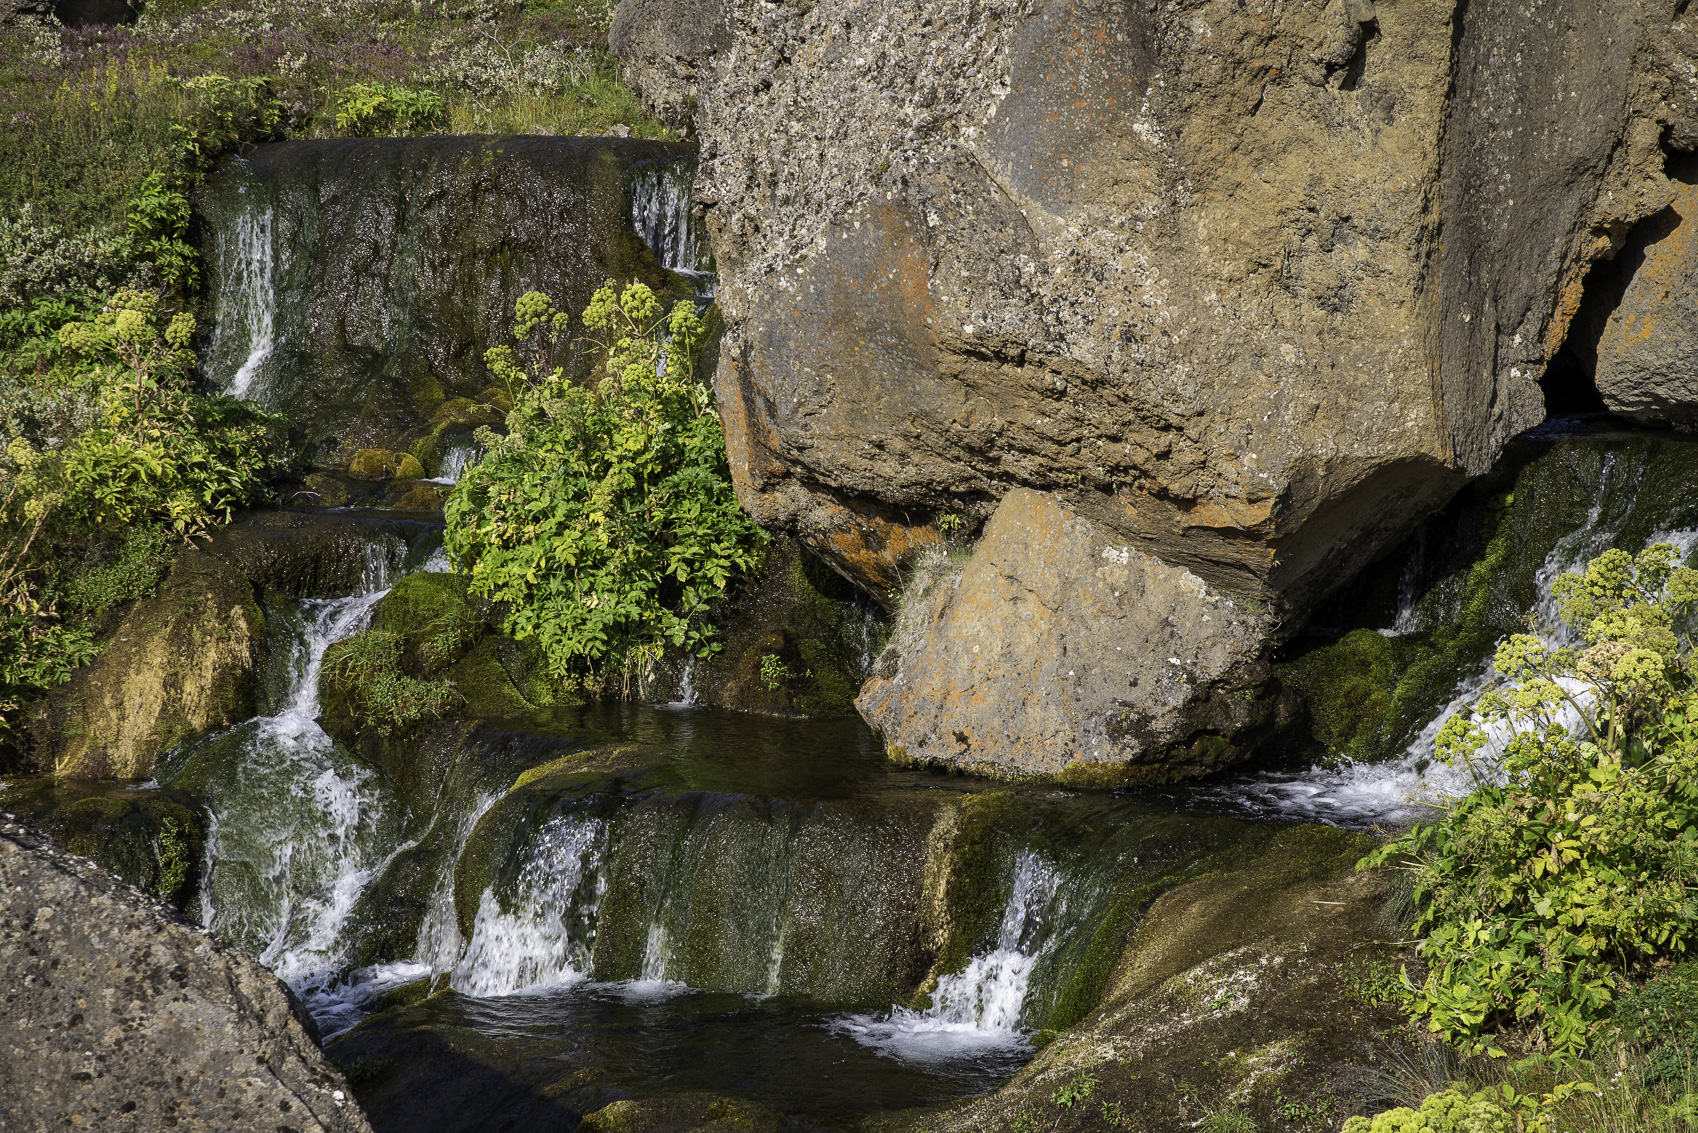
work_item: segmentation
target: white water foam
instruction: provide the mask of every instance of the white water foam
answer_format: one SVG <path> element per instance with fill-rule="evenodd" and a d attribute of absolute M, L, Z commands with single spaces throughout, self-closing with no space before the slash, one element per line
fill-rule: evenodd
<path fill-rule="evenodd" d="M 671 709 L 684 709 L 695 707 L 699 702 L 699 694 L 693 684 L 694 654 L 686 657 L 685 663 L 680 673 L 677 698 L 664 706 Z"/>
<path fill-rule="evenodd" d="M 465 995 L 492 996 L 580 982 L 587 978 L 597 913 L 607 882 L 602 866 L 610 834 L 606 820 L 578 814 L 553 817 L 532 841 L 510 897 L 504 901 L 491 887 L 483 893 L 470 941 L 450 977 L 450 986 Z"/>
<path fill-rule="evenodd" d="M 1055 929 L 1065 921 L 1065 897 L 1060 873 L 1030 850 L 1023 850 L 1017 860 L 1013 884 L 994 947 L 972 958 L 962 972 L 941 977 L 929 1007 L 922 1012 L 896 1006 L 885 1016 L 855 1015 L 833 1020 L 830 1029 L 901 1060 L 924 1062 L 978 1054 L 989 1048 L 1020 1047 L 1027 1042 L 1022 1017 L 1034 969 L 1056 940 Z"/>

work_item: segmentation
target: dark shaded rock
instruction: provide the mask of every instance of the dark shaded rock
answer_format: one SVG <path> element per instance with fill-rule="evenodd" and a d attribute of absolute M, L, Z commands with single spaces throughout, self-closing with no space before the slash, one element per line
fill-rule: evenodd
<path fill-rule="evenodd" d="M 47 835 L 71 852 L 86 857 L 133 886 L 185 910 L 198 900 L 205 839 L 194 800 L 157 789 L 139 789 L 103 782 L 37 777 L 0 781 L 0 807 Z"/>
<path fill-rule="evenodd" d="M 644 280 L 667 292 L 661 267 L 633 229 L 626 172 L 634 163 L 691 152 L 679 144 L 630 139 L 431 137 L 282 142 L 259 147 L 211 176 L 196 200 L 205 240 L 208 343 L 202 357 L 209 377 L 289 414 L 315 463 L 344 468 L 361 449 L 405 450 L 434 428 L 438 411 L 460 399 L 482 399 L 491 379 L 482 359 L 486 348 L 509 341 L 515 300 L 530 289 L 548 292 L 562 310 L 576 315 L 605 279 Z M 591 366 L 577 331 L 563 336 L 552 360 L 577 375 Z M 266 217 L 262 281 L 255 283 L 254 217 Z M 261 306 L 269 313 L 262 334 L 252 313 Z"/>
<path fill-rule="evenodd" d="M 219 530 L 206 545 L 208 552 L 232 564 L 257 587 L 297 598 L 337 597 L 361 591 L 362 584 L 371 585 L 373 569 L 393 567 L 420 554 L 440 537 L 441 520 L 390 516 L 377 512 L 261 511 L 252 513 Z"/>
<path fill-rule="evenodd" d="M 582 1133 L 778 1133 L 782 1127 L 779 1115 L 758 1104 L 745 1100 L 695 1093 L 657 1098 L 620 1100 L 588 1115 L 579 1127 Z"/>
<path fill-rule="evenodd" d="M 369 1129 L 340 1074 L 321 1056 L 310 1024 L 284 985 L 244 953 L 218 945 L 209 935 L 82 859 L 66 855 L 18 825 L 0 824 L 0 987 L 5 987 L 5 1011 L 0 1013 L 0 1117 L 10 1131 L 38 1133 L 70 1127 L 222 1133 L 275 1133 L 284 1127 L 303 1133 L 364 1133 Z"/>
<path fill-rule="evenodd" d="M 265 619 L 252 587 L 239 567 L 220 555 L 196 548 L 182 550 L 156 596 L 130 605 L 93 663 L 76 671 L 70 682 L 39 702 L 30 714 L 34 765 L 61 776 L 84 779 L 139 779 L 151 776 L 156 758 L 183 739 L 243 720 L 255 714 L 255 671 Z"/>
<path fill-rule="evenodd" d="M 134 23 L 139 11 L 139 5 L 128 0 L 53 0 L 50 7 L 53 13 L 66 27 L 84 27 L 94 25 L 114 25 Z"/>
<path fill-rule="evenodd" d="M 789 538 L 774 541 L 758 574 L 735 583 L 731 592 L 712 606 L 707 617 L 720 631 L 721 650 L 706 660 L 672 659 L 647 686 L 644 695 L 672 700 L 688 697 L 692 703 L 774 714 L 815 716 L 853 713 L 855 697 L 889 626 L 882 610 L 806 548 Z"/>
<path fill-rule="evenodd" d="M 1097 784 L 1204 774 L 1241 759 L 1251 738 L 1268 729 L 1275 712 L 1272 693 L 1253 691 L 1269 677 L 1261 652 L 1267 616 L 1215 591 L 1195 575 L 1128 546 L 1047 496 L 1019 488 L 1005 497 L 968 559 L 952 562 L 940 554 L 918 572 L 892 636 L 856 704 L 897 758 L 1000 773 L 1041 774 Z"/>

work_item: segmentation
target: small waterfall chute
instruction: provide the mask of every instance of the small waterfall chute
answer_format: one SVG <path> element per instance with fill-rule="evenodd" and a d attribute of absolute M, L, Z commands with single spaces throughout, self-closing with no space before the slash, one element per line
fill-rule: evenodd
<path fill-rule="evenodd" d="M 1034 971 L 1057 941 L 1057 929 L 1065 923 L 1066 889 L 1062 873 L 1030 849 L 1022 849 L 1016 858 L 1011 889 L 993 946 L 971 958 L 962 971 L 940 976 L 929 1007 L 921 1011 L 897 1006 L 884 1016 L 852 1015 L 833 1021 L 833 1029 L 890 1055 L 909 1061 L 929 1061 L 979 1053 L 987 1047 L 1024 1046 L 1027 1035 L 1023 1017 L 1032 992 Z"/>
<path fill-rule="evenodd" d="M 716 279 L 711 258 L 707 253 L 702 225 L 694 215 L 693 188 L 697 162 L 691 157 L 640 163 L 632 169 L 629 180 L 633 226 L 664 267 L 686 278 L 699 297 L 712 298 Z"/>
<path fill-rule="evenodd" d="M 221 208 L 232 213 L 222 225 L 212 225 L 208 251 L 209 267 L 213 279 L 212 328 L 206 356 L 210 377 L 237 398 L 248 398 L 262 391 L 261 377 L 277 346 L 277 303 L 276 212 L 269 186 L 248 161 L 238 158 L 232 160 L 237 172 L 223 179 Z"/>
<path fill-rule="evenodd" d="M 510 892 L 499 896 L 493 885 L 483 893 L 471 937 L 449 980 L 453 990 L 476 996 L 493 996 L 583 981 L 591 966 L 599 904 L 608 884 L 603 867 L 610 829 L 605 818 L 569 813 L 552 818 L 529 844 L 526 857 Z"/>

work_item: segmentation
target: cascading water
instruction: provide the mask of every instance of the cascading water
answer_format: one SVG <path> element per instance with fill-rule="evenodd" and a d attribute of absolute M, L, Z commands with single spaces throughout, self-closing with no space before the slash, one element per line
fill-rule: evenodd
<path fill-rule="evenodd" d="M 1467 795 L 1483 780 L 1496 778 L 1490 744 L 1484 760 L 1472 767 L 1446 765 L 1435 758 L 1436 737 L 1448 718 L 1468 707 L 1498 677 L 1490 655 L 1476 667 L 1460 674 L 1451 697 L 1418 731 L 1399 757 L 1385 762 L 1350 761 L 1343 766 L 1267 774 L 1230 781 L 1195 793 L 1192 798 L 1258 817 L 1282 816 L 1354 827 L 1399 823 L 1429 812 L 1435 805 Z M 1591 500 L 1583 518 L 1556 539 L 1534 574 L 1537 598 L 1530 612 L 1529 628 L 1551 646 L 1573 643 L 1573 634 L 1558 612 L 1552 586 L 1563 573 L 1581 570 L 1606 548 L 1625 545 L 1637 482 L 1644 472 L 1637 461 L 1604 451 Z M 1627 548 L 1634 551 L 1655 542 L 1672 542 L 1684 560 L 1698 547 L 1698 527 L 1656 530 Z M 1413 563 L 1403 572 L 1395 624 L 1383 633 L 1400 636 L 1416 629 L 1415 600 L 1405 591 L 1413 588 Z M 1416 539 L 1415 554 L 1425 553 L 1425 541 Z M 1579 717 L 1571 713 L 1568 726 L 1577 726 Z"/>
<path fill-rule="evenodd" d="M 492 889 L 484 892 L 471 939 L 449 982 L 456 991 L 479 996 L 501 995 L 538 987 L 552 987 L 582 981 L 591 967 L 598 908 L 608 885 L 603 866 L 608 840 L 608 822 L 596 817 L 569 815 L 556 817 L 536 836 L 508 901 L 497 898 Z"/>
<path fill-rule="evenodd" d="M 923 1061 L 974 1052 L 985 1047 L 1025 1045 L 1024 1014 L 1038 962 L 1056 942 L 1056 930 L 1066 922 L 1066 892 L 1061 873 L 1029 849 L 1018 854 L 1012 886 L 993 948 L 973 957 L 961 972 L 940 977 L 929 1007 L 921 1012 L 896 1006 L 887 1016 L 852 1015 L 835 1021 L 832 1027 L 866 1045 L 901 1058 Z"/>
<path fill-rule="evenodd" d="M 397 540 L 367 544 L 366 568 L 358 592 L 345 598 L 299 600 L 275 612 L 281 647 L 273 650 L 274 712 L 181 747 L 168 758 L 160 778 L 165 784 L 197 790 L 209 812 L 202 914 L 206 927 L 252 951 L 303 997 L 313 1012 L 337 1007 L 335 988 L 357 937 L 352 917 L 367 886 L 405 845 L 400 827 L 401 808 L 379 776 L 332 740 L 317 723 L 319 675 L 328 646 L 362 629 L 404 560 L 407 548 Z"/>
<path fill-rule="evenodd" d="M 705 255 L 700 223 L 693 215 L 693 191 L 696 163 L 692 157 L 646 162 L 633 168 L 629 178 L 633 225 L 664 267 L 686 277 L 700 297 L 709 298 L 714 294 L 715 278 L 711 257 Z"/>
<path fill-rule="evenodd" d="M 426 481 L 450 486 L 456 484 L 463 473 L 480 455 L 476 446 L 468 444 L 456 444 L 451 447 L 443 458 L 441 464 L 441 470 L 437 476 Z"/>
<path fill-rule="evenodd" d="M 208 242 L 209 267 L 215 278 L 211 336 L 205 355 L 209 376 L 239 399 L 249 397 L 276 347 L 277 293 L 275 237 L 276 216 L 270 188 L 249 162 L 237 157 L 225 177 L 224 205 L 232 214 Z"/>

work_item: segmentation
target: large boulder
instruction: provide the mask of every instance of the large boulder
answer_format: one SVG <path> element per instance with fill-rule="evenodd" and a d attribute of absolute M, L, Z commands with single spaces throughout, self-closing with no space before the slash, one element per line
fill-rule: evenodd
<path fill-rule="evenodd" d="M 310 1022 L 281 982 L 244 953 L 218 945 L 211 936 L 82 859 L 65 854 L 11 821 L 0 819 L 0 986 L 5 989 L 5 1011 L 0 1013 L 0 1126 L 23 1133 L 74 1128 L 181 1131 L 185 1133 L 370 1133 L 340 1074 L 322 1058 Z"/>
<path fill-rule="evenodd" d="M 696 195 L 712 235 L 727 326 L 716 380 L 739 497 L 764 524 L 790 525 L 848 576 L 882 597 L 946 523 L 979 524 L 1016 487 L 1046 492 L 1118 544 L 1190 572 L 1218 594 L 1261 599 L 1290 626 L 1545 416 L 1541 379 L 1583 305 L 1588 270 L 1674 197 L 1663 148 L 1698 149 L 1698 111 L 1683 75 L 1698 33 L 1662 6 L 1557 0 L 1534 9 L 1502 0 L 1311 0 L 1270 6 L 1227 2 L 986 4 L 848 0 L 792 5 L 720 0 L 712 54 L 692 59 L 702 160 Z M 628 74 L 640 87 L 658 66 L 659 32 L 619 40 Z M 684 8 L 625 0 L 620 18 L 661 25 Z M 696 25 L 713 15 L 700 3 L 687 10 Z"/>
<path fill-rule="evenodd" d="M 896 628 L 857 704 L 899 758 L 995 772 L 1039 773 L 1092 784 L 1209 772 L 1234 761 L 1244 743 L 1276 721 L 1276 704 L 1252 690 L 1269 675 L 1260 653 L 1267 613 L 1214 591 L 1198 576 L 1126 545 L 1050 497 L 1020 488 L 1006 495 L 968 561 L 954 570 L 942 555 L 919 572 Z"/>
<path fill-rule="evenodd" d="M 1671 207 L 1645 227 L 1643 246 L 1632 246 L 1620 256 L 1635 270 L 1617 273 L 1623 291 L 1618 305 L 1609 313 L 1596 346 L 1595 381 L 1606 403 L 1617 414 L 1649 424 L 1698 425 L 1698 185 L 1677 183 L 1677 195 Z"/>

